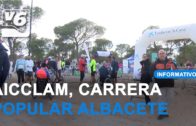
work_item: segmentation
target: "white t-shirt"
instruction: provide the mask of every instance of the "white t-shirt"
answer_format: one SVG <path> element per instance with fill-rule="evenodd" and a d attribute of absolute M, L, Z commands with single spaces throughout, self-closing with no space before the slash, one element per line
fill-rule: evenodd
<path fill-rule="evenodd" d="M 33 70 L 34 62 L 31 60 L 26 60 L 25 63 L 25 72 L 29 72 L 27 71 L 32 72 L 33 72 Z"/>
<path fill-rule="evenodd" d="M 59 70 L 63 69 L 61 67 L 61 61 L 57 61 L 57 69 Z"/>

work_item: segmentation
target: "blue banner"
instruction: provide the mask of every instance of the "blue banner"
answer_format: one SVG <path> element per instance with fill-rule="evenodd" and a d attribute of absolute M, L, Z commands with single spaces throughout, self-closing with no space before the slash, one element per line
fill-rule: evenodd
<path fill-rule="evenodd" d="M 196 70 L 156 70 L 154 73 L 154 77 L 158 79 L 196 79 Z"/>

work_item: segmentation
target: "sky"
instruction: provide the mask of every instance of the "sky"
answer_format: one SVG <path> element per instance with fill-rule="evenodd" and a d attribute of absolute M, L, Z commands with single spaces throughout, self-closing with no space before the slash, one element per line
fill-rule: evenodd
<path fill-rule="evenodd" d="M 151 25 L 159 26 L 161 28 L 190 24 L 196 23 L 196 0 L 33 0 L 33 6 L 37 6 L 41 7 L 44 11 L 44 15 L 33 25 L 32 30 L 34 32 L 40 37 L 55 39 L 55 35 L 53 31 L 54 27 L 63 25 L 79 18 L 84 18 L 89 20 L 97 24 L 106 28 L 105 34 L 101 37 L 108 39 L 112 41 L 114 45 L 120 44 L 124 43 L 133 46 L 142 34 L 142 31 L 146 28 Z M 25 4 L 30 4 L 31 0 L 23 0 Z"/>

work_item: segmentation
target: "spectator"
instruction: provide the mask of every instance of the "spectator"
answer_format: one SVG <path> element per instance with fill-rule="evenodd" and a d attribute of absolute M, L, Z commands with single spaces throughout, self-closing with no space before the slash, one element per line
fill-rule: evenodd
<path fill-rule="evenodd" d="M 119 67 L 118 63 L 115 59 L 115 57 L 112 58 L 111 66 L 112 70 L 111 73 L 111 77 L 113 81 L 113 84 L 117 83 L 117 75 Z"/>
<path fill-rule="evenodd" d="M 16 73 L 17 71 L 18 82 L 20 85 L 21 82 L 24 83 L 24 77 L 25 63 L 25 59 L 23 58 L 23 54 L 20 54 L 19 57 L 20 58 L 16 60 L 15 69 Z"/>
<path fill-rule="evenodd" d="M 96 56 L 93 55 L 93 56 L 90 63 L 91 75 L 91 85 L 92 83 L 91 88 L 93 86 L 96 81 L 95 77 L 96 71 L 96 59 L 95 61 Z"/>
<path fill-rule="evenodd" d="M 141 70 L 141 78 L 140 82 L 143 83 L 151 84 L 149 83 L 152 81 L 150 73 L 150 69 L 151 65 L 149 58 L 149 56 L 145 54 L 144 53 L 142 61 L 140 63 L 142 67 Z M 149 96 L 147 96 L 143 91 L 142 93 L 145 97 L 146 104 L 147 104 L 151 101 Z"/>
<path fill-rule="evenodd" d="M 85 69 L 86 63 L 84 54 L 83 56 L 82 54 L 79 60 L 79 64 L 80 78 L 80 83 L 82 83 L 85 76 Z"/>
<path fill-rule="evenodd" d="M 62 62 L 60 57 L 57 57 L 57 79 L 59 83 L 61 80 L 61 78 L 62 66 L 61 67 L 62 63 L 60 62 Z"/>
<path fill-rule="evenodd" d="M 107 67 L 107 64 L 104 60 L 103 64 L 99 70 L 100 80 L 101 84 L 100 84 L 102 87 L 106 79 L 109 75 L 109 71 Z"/>
<path fill-rule="evenodd" d="M 33 78 L 33 71 L 34 63 L 30 56 L 28 56 L 25 62 L 25 74 L 26 80 L 28 83 L 29 81 L 31 85 Z"/>
<path fill-rule="evenodd" d="M 158 83 L 159 86 L 162 94 L 162 96 L 159 96 L 158 101 L 161 102 L 170 102 L 172 98 L 174 95 L 174 79 L 170 78 L 172 79 L 159 79 L 155 78 L 155 82 Z M 162 49 L 160 50 L 159 50 L 158 54 L 158 58 L 152 66 L 152 75 L 155 70 L 169 70 L 173 69 L 172 70 L 176 69 L 175 65 L 171 62 L 169 62 L 166 56 L 166 52 Z M 159 120 L 169 117 L 169 114 L 160 115 L 158 116 L 158 120 Z M 167 110 L 162 111 L 167 113 Z"/>

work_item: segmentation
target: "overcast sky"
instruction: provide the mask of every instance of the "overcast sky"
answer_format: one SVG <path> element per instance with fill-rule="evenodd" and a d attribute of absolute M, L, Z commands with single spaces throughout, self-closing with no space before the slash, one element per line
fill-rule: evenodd
<path fill-rule="evenodd" d="M 136 40 L 140 37 L 143 30 L 147 27 L 151 25 L 156 25 L 162 28 L 181 25 L 188 24 L 196 23 L 196 4 L 195 0 L 34 0 L 34 6 L 38 6 L 42 8 L 45 12 L 41 19 L 36 22 L 33 26 L 33 32 L 37 33 L 39 37 L 44 37 L 54 39 L 55 37 L 53 30 L 55 26 L 63 25 L 69 22 L 79 18 L 85 18 L 93 22 L 106 28 L 106 31 L 103 37 L 112 41 L 115 45 L 123 43 L 127 43 L 131 46 L 135 44 Z M 24 0 L 24 4 L 30 4 L 30 0 Z"/>

